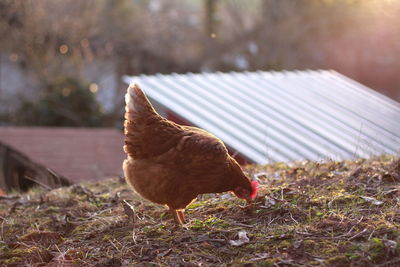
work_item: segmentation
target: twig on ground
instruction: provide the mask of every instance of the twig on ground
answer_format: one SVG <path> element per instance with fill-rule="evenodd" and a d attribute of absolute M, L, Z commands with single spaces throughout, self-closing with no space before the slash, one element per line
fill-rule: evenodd
<path fill-rule="evenodd" d="M 350 241 L 359 237 L 363 235 L 367 230 L 367 228 L 364 229 L 360 232 L 349 238 L 346 240 Z"/>

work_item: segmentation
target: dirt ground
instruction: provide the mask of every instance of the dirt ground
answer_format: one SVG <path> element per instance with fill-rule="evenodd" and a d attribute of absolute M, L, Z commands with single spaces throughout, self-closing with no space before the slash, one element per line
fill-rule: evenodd
<path fill-rule="evenodd" d="M 262 166 L 247 166 L 246 171 L 251 176 L 255 175 L 260 183 L 260 191 L 253 206 L 247 208 L 244 202 L 230 194 L 202 195 L 186 209 L 188 223 L 182 227 L 176 226 L 166 208 L 146 201 L 133 193 L 121 177 L 94 183 L 88 183 L 47 191 L 37 188 L 23 194 L 12 194 L 0 198 L 0 266 L 189 266 L 400 266 L 400 160 L 393 156 L 382 156 L 374 159 L 337 162 L 300 162 L 288 164 L 279 163 Z"/>

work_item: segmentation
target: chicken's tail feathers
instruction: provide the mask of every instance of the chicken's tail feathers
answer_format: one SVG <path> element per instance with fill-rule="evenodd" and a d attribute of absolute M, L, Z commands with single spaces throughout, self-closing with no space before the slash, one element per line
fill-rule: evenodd
<path fill-rule="evenodd" d="M 125 140 L 124 151 L 133 158 L 145 151 L 141 142 L 141 137 L 143 134 L 143 121 L 152 116 L 159 116 L 156 112 L 148 99 L 144 93 L 137 84 L 130 84 L 125 95 L 125 100 L 126 104 L 125 109 L 125 116 L 124 128 Z"/>
<path fill-rule="evenodd" d="M 133 84 L 130 84 L 125 95 L 125 102 L 126 104 L 125 109 L 126 113 L 125 118 L 128 119 L 133 119 L 138 116 L 143 115 L 148 115 L 156 113 L 152 105 L 144 93 L 136 83 L 131 83 Z"/>

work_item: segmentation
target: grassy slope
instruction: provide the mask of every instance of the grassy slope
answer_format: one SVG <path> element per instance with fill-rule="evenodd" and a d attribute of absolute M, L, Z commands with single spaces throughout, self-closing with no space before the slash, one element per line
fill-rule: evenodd
<path fill-rule="evenodd" d="M 28 263 L 36 266 L 122 266 L 133 264 L 191 266 L 215 266 L 248 264 L 258 266 L 295 265 L 351 265 L 360 266 L 377 265 L 386 266 L 400 264 L 400 162 L 390 155 L 370 160 L 320 163 L 312 162 L 302 162 L 290 165 L 278 164 L 267 166 L 248 166 L 247 171 L 251 173 L 265 172 L 265 176 L 260 177 L 261 191 L 252 210 L 243 209 L 243 202 L 227 194 L 218 196 L 208 195 L 190 205 L 187 210 L 188 224 L 184 227 L 176 227 L 165 208 L 145 201 L 131 192 L 123 180 L 117 178 L 101 182 L 81 185 L 45 192 L 36 190 L 10 199 L 0 199 L 0 265 L 15 266 Z M 228 240 L 238 240 L 238 231 L 246 231 L 249 241 L 241 246 L 232 246 Z M 122 203 L 125 199 L 135 208 L 130 218 Z"/>

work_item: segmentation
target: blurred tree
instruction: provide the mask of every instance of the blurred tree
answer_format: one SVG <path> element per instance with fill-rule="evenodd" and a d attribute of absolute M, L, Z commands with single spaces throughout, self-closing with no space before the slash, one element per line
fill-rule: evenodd
<path fill-rule="evenodd" d="M 217 34 L 218 36 L 217 26 L 218 4 L 217 0 L 204 0 L 204 24 L 205 28 L 204 30 L 205 34 L 203 50 L 204 50 L 203 55 L 204 61 L 202 67 L 209 69 L 213 64 L 212 60 L 219 57 L 215 54 L 220 52 L 217 41 Z"/>
<path fill-rule="evenodd" d="M 217 7 L 218 1 L 216 0 L 204 0 L 205 2 L 205 29 L 206 33 L 208 36 L 212 36 L 212 34 L 215 34 L 216 36 L 217 12 Z"/>
<path fill-rule="evenodd" d="M 368 0 L 223 0 L 204 0 L 200 1 L 186 0 L 87 0 L 83 1 L 69 0 L 58 1 L 50 0 L 31 1 L 23 0 L 0 0 L 0 33 L 1 69 L 4 62 L 16 65 L 24 72 L 22 76 L 27 80 L 30 88 L 20 87 L 21 93 L 33 103 L 55 95 L 46 88 L 56 88 L 51 84 L 58 84 L 58 77 L 72 77 L 77 81 L 87 80 L 99 84 L 99 95 L 106 96 L 101 100 L 109 104 L 107 125 L 113 125 L 112 121 L 122 118 L 123 96 L 126 86 L 121 79 L 121 75 L 153 74 L 157 73 L 213 71 L 302 69 L 332 68 L 375 88 L 385 88 L 387 94 L 400 99 L 400 77 L 397 73 L 400 66 L 399 54 L 400 31 L 397 26 L 400 12 L 400 3 L 396 1 Z M 18 106 L 4 101 L 0 98 L 0 105 Z M 107 86 L 102 85 L 103 77 L 107 77 Z M 5 92 L 8 88 L 1 88 L 0 93 Z M 13 116 L 0 116 L 7 120 Z M 110 87 L 108 80 L 113 80 Z M 35 92 L 29 95 L 28 91 Z"/>
<path fill-rule="evenodd" d="M 98 103 L 97 103 L 93 93 L 89 90 L 90 85 L 78 80 L 74 78 L 63 78 L 48 86 L 37 102 L 23 101 L 16 113 L 15 122 L 18 125 L 60 126 L 73 126 L 77 127 L 88 126 L 101 126 L 104 119 L 104 116 Z"/>

